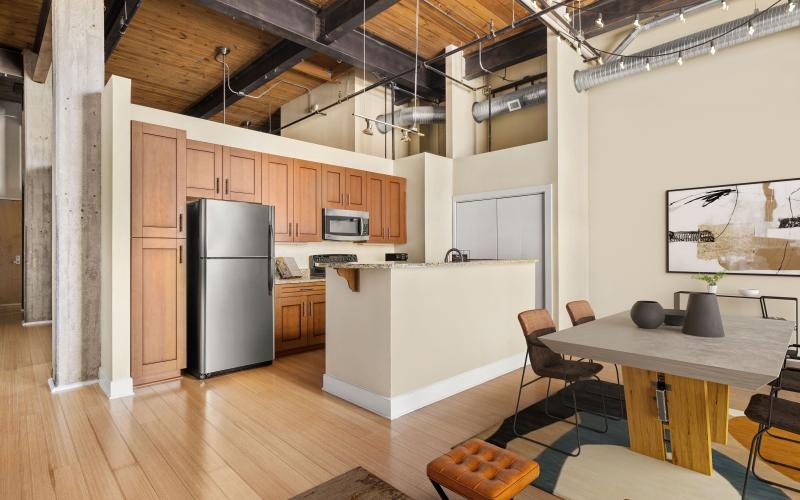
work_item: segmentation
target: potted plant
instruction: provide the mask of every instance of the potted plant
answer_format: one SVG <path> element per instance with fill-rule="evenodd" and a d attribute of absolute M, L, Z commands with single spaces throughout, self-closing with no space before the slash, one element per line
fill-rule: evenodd
<path fill-rule="evenodd" d="M 726 272 L 725 271 L 721 271 L 713 274 L 698 274 L 693 276 L 693 278 L 704 282 L 707 284 L 707 291 L 710 293 L 717 294 L 717 285 L 720 280 L 725 276 Z"/>

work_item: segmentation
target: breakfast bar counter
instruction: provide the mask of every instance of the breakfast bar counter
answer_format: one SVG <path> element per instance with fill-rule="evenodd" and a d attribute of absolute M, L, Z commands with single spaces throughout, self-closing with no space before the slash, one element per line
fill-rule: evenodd
<path fill-rule="evenodd" d="M 462 263 L 375 263 L 322 264 L 326 269 L 326 371 L 323 382 L 323 390 L 388 418 L 394 418 L 450 396 L 520 367 L 524 358 L 525 344 L 517 319 L 518 312 L 535 307 L 535 260 L 516 261 L 477 261 Z"/>

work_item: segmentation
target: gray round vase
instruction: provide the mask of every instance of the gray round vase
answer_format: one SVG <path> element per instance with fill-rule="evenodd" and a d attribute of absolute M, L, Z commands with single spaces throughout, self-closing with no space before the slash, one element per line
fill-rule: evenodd
<path fill-rule="evenodd" d="M 631 318 L 636 325 L 640 328 L 647 329 L 654 329 L 659 327 L 664 322 L 665 314 L 663 307 L 658 302 L 652 301 L 638 301 L 633 306 L 630 312 Z"/>
<path fill-rule="evenodd" d="M 683 329 L 684 334 L 702 337 L 725 337 L 724 330 L 716 294 L 710 293 L 691 293 L 688 300 Z"/>

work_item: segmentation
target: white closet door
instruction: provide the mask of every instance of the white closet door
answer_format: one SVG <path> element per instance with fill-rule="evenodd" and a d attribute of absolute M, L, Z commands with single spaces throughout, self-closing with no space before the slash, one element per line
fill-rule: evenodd
<path fill-rule="evenodd" d="M 497 219 L 497 201 L 496 199 L 462 202 L 457 202 L 456 207 L 456 237 L 455 248 L 468 251 L 470 259 L 498 259 L 498 253 L 497 236 L 498 232 Z"/>
<path fill-rule="evenodd" d="M 545 284 L 545 279 L 543 268 L 545 255 L 544 250 L 544 194 L 538 194 L 497 199 L 497 259 L 537 259 L 536 270 L 536 308 L 544 308 Z"/>

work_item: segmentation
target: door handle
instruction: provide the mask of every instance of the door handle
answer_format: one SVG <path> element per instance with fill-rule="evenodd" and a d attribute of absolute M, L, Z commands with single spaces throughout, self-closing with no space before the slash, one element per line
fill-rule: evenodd
<path fill-rule="evenodd" d="M 301 313 L 304 318 L 305 316 L 305 303 L 304 301 L 301 305 Z"/>
<path fill-rule="evenodd" d="M 215 180 L 215 193 L 219 194 L 220 190 L 219 181 L 220 181 L 219 177 L 216 177 Z"/>
<path fill-rule="evenodd" d="M 181 212 L 179 215 L 179 232 L 183 232 L 183 215 Z"/>
<path fill-rule="evenodd" d="M 299 223 L 295 223 L 295 236 L 299 236 Z"/>
<path fill-rule="evenodd" d="M 313 318 L 313 307 L 310 299 L 308 303 L 309 305 L 310 317 Z"/>
<path fill-rule="evenodd" d="M 179 245 L 179 263 L 183 263 L 182 252 L 182 245 Z"/>
<path fill-rule="evenodd" d="M 349 192 L 347 195 L 347 204 L 348 206 L 350 205 L 350 201 L 351 197 Z"/>
<path fill-rule="evenodd" d="M 229 194 L 229 179 L 225 179 L 225 194 Z"/>

